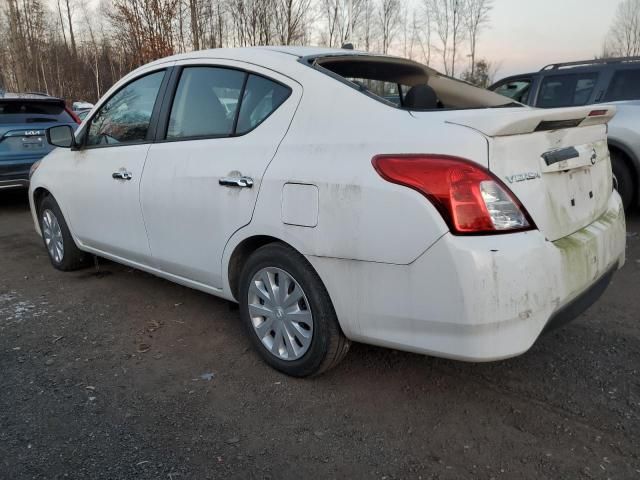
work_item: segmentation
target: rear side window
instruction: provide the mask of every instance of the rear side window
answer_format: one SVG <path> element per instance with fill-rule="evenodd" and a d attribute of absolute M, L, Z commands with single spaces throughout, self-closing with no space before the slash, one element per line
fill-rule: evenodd
<path fill-rule="evenodd" d="M 183 70 L 175 96 L 170 115 L 166 138 L 170 139 L 212 136 L 228 136 L 232 134 L 239 101 L 246 75 L 244 72 L 224 68 L 208 67 L 190 67 Z"/>
<path fill-rule="evenodd" d="M 260 76 L 254 75 L 250 75 L 245 88 L 236 131 L 237 134 L 244 134 L 258 126 L 287 99 L 290 93 L 290 89 L 280 84 Z"/>
<path fill-rule="evenodd" d="M 538 107 L 549 108 L 587 105 L 589 101 L 598 79 L 598 73 L 587 73 L 585 74 L 574 74 L 547 76 L 543 80 L 537 104 Z"/>
<path fill-rule="evenodd" d="M 245 134 L 258 126 L 287 99 L 291 92 L 289 88 L 267 78 L 237 70 L 217 67 L 186 67 L 182 72 L 171 110 L 166 136 L 168 140 L 215 137 L 226 137 Z"/>
<path fill-rule="evenodd" d="M 60 123 L 75 123 L 72 117 L 65 109 L 63 104 L 52 102 L 42 102 L 26 100 L 13 100 L 9 101 L 0 101 L 0 124 L 6 124 L 45 123 L 59 122 Z"/>
<path fill-rule="evenodd" d="M 635 70 L 622 70 L 615 73 L 604 99 L 606 101 L 614 101 L 633 100 L 640 99 L 640 69 Z"/>
<path fill-rule="evenodd" d="M 494 92 L 512 99 L 515 101 L 526 104 L 529 98 L 531 83 L 531 79 L 516 79 L 518 80 L 509 81 L 500 85 L 494 89 Z"/>

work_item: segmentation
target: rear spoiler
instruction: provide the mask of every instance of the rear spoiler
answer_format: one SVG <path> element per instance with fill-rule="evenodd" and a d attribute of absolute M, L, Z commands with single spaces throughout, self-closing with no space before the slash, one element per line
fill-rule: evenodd
<path fill-rule="evenodd" d="M 448 123 L 469 127 L 491 137 L 519 135 L 543 131 L 549 131 L 606 124 L 615 116 L 616 110 L 615 106 L 599 106 L 576 107 L 553 109 L 543 109 L 527 108 L 495 110 L 495 115 L 478 117 L 470 115 L 466 118 L 462 116 L 448 121 Z"/>
<path fill-rule="evenodd" d="M 42 97 L 31 96 L 27 97 L 0 97 L 0 103 L 19 103 L 23 102 L 44 103 L 48 103 L 57 104 L 63 106 L 65 105 L 65 101 L 62 99 L 54 97 Z"/>

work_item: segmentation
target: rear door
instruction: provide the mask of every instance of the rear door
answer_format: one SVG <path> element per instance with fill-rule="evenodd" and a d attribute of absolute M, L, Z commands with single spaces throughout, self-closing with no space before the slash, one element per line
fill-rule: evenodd
<path fill-rule="evenodd" d="M 576 73 L 548 73 L 543 76 L 535 104 L 538 108 L 555 108 L 588 105 L 595 102 L 597 88 L 601 75 L 600 71 L 596 70 L 590 70 Z"/>
<path fill-rule="evenodd" d="M 604 102 L 627 101 L 640 99 L 640 67 L 633 68 L 625 67 L 614 72 L 603 99 Z"/>
<path fill-rule="evenodd" d="M 208 286 L 221 287 L 221 260 L 225 245 L 233 233 L 250 222 L 263 176 L 289 126 L 302 93 L 301 86 L 288 78 L 266 69 L 237 62 L 220 60 L 211 65 L 190 61 L 179 64 L 174 81 L 175 95 L 166 95 L 173 99 L 164 106 L 156 143 L 150 149 L 141 186 L 141 200 L 151 251 L 156 265 L 165 272 Z"/>

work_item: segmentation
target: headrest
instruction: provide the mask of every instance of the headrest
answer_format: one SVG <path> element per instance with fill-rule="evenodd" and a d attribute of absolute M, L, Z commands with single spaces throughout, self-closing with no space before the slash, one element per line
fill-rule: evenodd
<path fill-rule="evenodd" d="M 438 98 L 433 88 L 426 84 L 420 84 L 412 87 L 407 93 L 404 99 L 404 107 L 410 109 L 422 110 L 437 109 L 438 107 Z"/>

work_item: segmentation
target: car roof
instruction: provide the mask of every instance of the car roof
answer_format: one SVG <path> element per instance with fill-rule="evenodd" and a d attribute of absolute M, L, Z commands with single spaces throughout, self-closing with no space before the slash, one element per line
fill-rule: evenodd
<path fill-rule="evenodd" d="M 319 47 L 291 46 L 258 46 L 254 47 L 220 48 L 201 50 L 179 54 L 163 58 L 142 66 L 134 72 L 170 62 L 185 60 L 210 59 L 215 58 L 220 59 L 241 61 L 258 64 L 267 67 L 277 67 L 294 62 L 301 58 L 318 56 L 339 55 L 363 55 L 372 56 L 377 55 L 366 52 L 356 50 Z"/>
<path fill-rule="evenodd" d="M 359 51 L 346 49 L 339 49 L 323 47 L 291 46 L 258 46 L 254 47 L 218 48 L 201 50 L 179 54 L 162 59 L 163 61 L 171 60 L 196 58 L 209 58 L 213 55 L 218 58 L 226 58 L 233 59 L 240 58 L 244 59 L 253 57 L 258 58 L 265 58 L 265 53 L 269 52 L 277 56 L 281 56 L 285 55 L 300 58 L 308 56 L 313 56 L 333 54 L 363 54 L 368 53 Z"/>
<path fill-rule="evenodd" d="M 617 58 L 613 58 L 597 59 L 558 63 L 546 65 L 538 71 L 512 75 L 503 78 L 495 83 L 499 83 L 523 77 L 534 76 L 559 75 L 566 73 L 589 71 L 596 71 L 614 69 L 637 68 L 640 61 L 640 57 L 621 57 Z"/>

